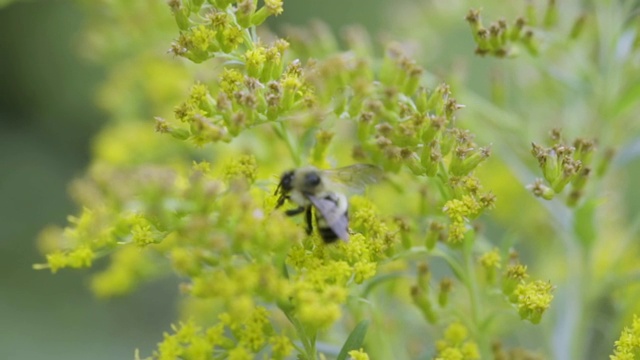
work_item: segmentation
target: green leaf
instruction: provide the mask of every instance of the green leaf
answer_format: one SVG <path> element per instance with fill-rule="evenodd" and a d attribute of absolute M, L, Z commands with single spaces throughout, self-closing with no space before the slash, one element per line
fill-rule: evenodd
<path fill-rule="evenodd" d="M 634 108 L 637 104 L 640 97 L 640 83 L 636 83 L 629 86 L 622 92 L 621 96 L 618 100 L 614 106 L 613 111 L 613 116 L 619 116 L 623 115 L 628 111 Z"/>
<path fill-rule="evenodd" d="M 363 320 L 356 326 L 347 339 L 344 344 L 336 360 L 347 360 L 348 352 L 353 350 L 357 350 L 361 348 L 369 325 L 369 320 Z"/>

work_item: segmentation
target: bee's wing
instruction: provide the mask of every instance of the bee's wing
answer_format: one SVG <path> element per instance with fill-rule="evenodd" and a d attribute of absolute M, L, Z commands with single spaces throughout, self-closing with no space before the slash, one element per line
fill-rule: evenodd
<path fill-rule="evenodd" d="M 320 213 L 327 225 L 341 239 L 347 242 L 349 238 L 348 229 L 348 220 L 347 213 L 340 210 L 334 201 L 324 198 L 316 197 L 312 195 L 307 195 L 307 197 L 313 205 Z"/>
<path fill-rule="evenodd" d="M 345 193 L 353 193 L 360 194 L 364 192 L 366 186 L 379 182 L 383 178 L 384 174 L 383 170 L 376 165 L 368 164 L 356 164 L 348 166 L 334 169 L 323 170 L 322 172 L 325 177 L 329 179 L 333 186 Z"/>

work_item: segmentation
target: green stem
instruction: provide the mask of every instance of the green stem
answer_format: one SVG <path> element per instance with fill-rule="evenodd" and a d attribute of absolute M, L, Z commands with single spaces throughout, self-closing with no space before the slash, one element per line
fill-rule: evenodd
<path fill-rule="evenodd" d="M 284 141 L 288 149 L 296 167 L 299 167 L 301 164 L 301 158 L 296 146 L 290 134 L 282 122 L 278 122 L 273 125 L 274 130 L 280 139 Z"/>
<path fill-rule="evenodd" d="M 473 257 L 473 248 L 474 240 L 469 237 L 465 239 L 465 243 L 463 249 L 465 277 L 464 283 L 469 293 L 471 309 L 471 322 L 473 325 L 473 331 L 477 339 L 482 354 L 487 355 L 489 354 L 489 348 L 485 341 L 484 331 L 479 327 L 481 316 L 481 308 L 478 284 L 476 278 L 475 263 Z"/>
<path fill-rule="evenodd" d="M 295 316 L 288 311 L 281 307 L 280 308 L 294 327 L 302 344 L 304 348 L 304 353 L 305 359 L 310 360 L 317 360 L 317 353 L 315 343 L 316 339 L 316 335 L 315 331 L 312 335 L 308 335 L 304 328 Z"/>

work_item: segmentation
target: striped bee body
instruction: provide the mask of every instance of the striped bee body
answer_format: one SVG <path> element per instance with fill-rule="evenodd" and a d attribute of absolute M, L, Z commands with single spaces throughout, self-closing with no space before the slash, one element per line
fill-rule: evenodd
<path fill-rule="evenodd" d="M 382 171 L 373 165 L 357 164 L 348 167 L 330 170 L 320 170 L 314 167 L 305 167 L 285 172 L 281 178 L 275 193 L 279 196 L 276 207 L 279 208 L 288 200 L 299 207 L 284 211 L 289 217 L 305 213 L 306 227 L 307 233 L 311 234 L 313 230 L 313 221 L 314 213 L 318 232 L 325 243 L 331 243 L 340 239 L 346 242 L 349 238 L 348 225 L 348 199 L 344 192 L 350 191 L 357 192 L 363 191 L 365 186 L 378 181 L 382 175 Z"/>

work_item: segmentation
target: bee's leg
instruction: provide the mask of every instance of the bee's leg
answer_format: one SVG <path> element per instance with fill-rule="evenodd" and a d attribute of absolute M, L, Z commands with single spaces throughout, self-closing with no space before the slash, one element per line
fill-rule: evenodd
<path fill-rule="evenodd" d="M 305 211 L 305 207 L 301 206 L 300 207 L 293 209 L 286 210 L 285 213 L 288 216 L 295 216 L 300 214 Z"/>
<path fill-rule="evenodd" d="M 287 195 L 281 195 L 277 200 L 276 206 L 275 207 L 276 209 L 280 207 L 284 204 L 285 201 L 289 200 L 290 197 Z"/>
<path fill-rule="evenodd" d="M 306 225 L 307 225 L 306 229 L 307 235 L 311 235 L 311 234 L 313 230 L 312 215 L 312 207 L 310 206 L 309 205 L 306 209 L 305 215 Z"/>

